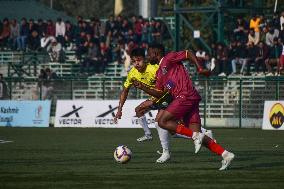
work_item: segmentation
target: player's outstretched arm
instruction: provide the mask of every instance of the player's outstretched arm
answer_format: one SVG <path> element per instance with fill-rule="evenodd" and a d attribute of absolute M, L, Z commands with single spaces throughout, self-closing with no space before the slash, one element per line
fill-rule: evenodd
<path fill-rule="evenodd" d="M 118 110 L 114 118 L 114 122 L 117 123 L 119 118 L 120 119 L 121 119 L 122 113 L 122 108 L 127 98 L 129 92 L 129 88 L 125 88 L 125 86 L 122 91 L 121 91 L 119 103 Z"/>

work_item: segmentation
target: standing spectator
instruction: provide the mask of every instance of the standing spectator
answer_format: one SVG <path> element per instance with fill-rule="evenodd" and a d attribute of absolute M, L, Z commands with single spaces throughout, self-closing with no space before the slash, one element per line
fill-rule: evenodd
<path fill-rule="evenodd" d="M 57 74 L 49 69 L 51 68 L 46 68 L 44 71 L 43 68 L 40 72 L 39 78 L 41 90 L 42 92 L 42 100 L 51 99 L 54 94 L 53 93 L 55 88 L 54 81 L 51 81 L 58 78 Z"/>
<path fill-rule="evenodd" d="M 20 28 L 19 24 L 18 24 L 16 19 L 12 19 L 14 20 L 11 20 L 10 29 L 10 40 L 9 38 L 11 48 L 12 50 L 16 50 L 17 48 L 17 38 L 19 37 L 20 33 Z"/>
<path fill-rule="evenodd" d="M 250 29 L 253 29 L 255 34 L 256 41 L 259 41 L 260 37 L 260 26 L 261 20 L 258 16 L 257 18 L 257 15 L 254 15 L 250 21 Z"/>
<path fill-rule="evenodd" d="M 6 83 L 3 78 L 3 74 L 1 72 L 0 74 L 0 100 L 4 100 L 7 99 L 8 95 L 8 88 Z"/>
<path fill-rule="evenodd" d="M 269 72 L 265 75 L 268 76 L 278 75 L 280 70 L 280 64 L 279 60 L 281 53 L 282 48 L 280 44 L 278 42 L 278 38 L 274 38 L 273 42 L 273 46 L 269 47 L 269 55 L 267 59 L 265 60 L 265 64 L 268 71 Z M 273 68 L 276 64 L 277 68 L 277 73 L 274 73 Z"/>
<path fill-rule="evenodd" d="M 65 24 L 62 20 L 61 18 L 58 18 L 56 23 L 55 30 L 56 31 L 55 34 L 58 44 L 59 42 L 63 47 L 64 45 L 64 39 L 66 28 L 65 29 Z"/>
<path fill-rule="evenodd" d="M 17 46 L 18 50 L 24 50 L 26 49 L 27 39 L 29 35 L 29 29 L 26 18 L 22 18 L 21 22 L 20 31 L 20 35 L 17 39 Z"/>
<path fill-rule="evenodd" d="M 284 29 L 284 11 L 282 11 L 280 19 L 280 26 L 282 32 Z"/>
<path fill-rule="evenodd" d="M 2 48 L 7 47 L 8 42 L 10 35 L 10 27 L 9 20 L 6 18 L 4 18 L 3 21 L 3 25 L 2 32 L 0 34 L 0 50 L 1 48 L 4 49 Z"/>
<path fill-rule="evenodd" d="M 71 23 L 69 22 L 71 21 L 66 21 L 65 25 L 66 29 L 64 39 L 65 48 L 68 50 L 73 50 L 73 45 L 75 37 L 75 32 L 73 27 Z"/>

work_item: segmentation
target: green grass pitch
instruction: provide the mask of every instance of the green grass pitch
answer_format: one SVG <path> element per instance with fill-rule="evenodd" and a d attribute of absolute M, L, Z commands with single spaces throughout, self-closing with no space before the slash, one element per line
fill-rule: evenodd
<path fill-rule="evenodd" d="M 135 139 L 143 134 L 142 129 L 104 129 L 40 128 L 2 128 L 0 130 L 0 140 L 12 140 L 12 143 L 0 144 L 0 189 L 43 189 L 48 188 L 57 189 L 75 189 L 82 188 L 86 189 L 105 188 L 126 188 L 130 189 L 147 188 L 197 188 L 208 189 L 216 188 L 233 189 L 237 188 L 244 189 L 256 188 L 271 189 L 284 189 L 284 131 L 263 131 L 259 129 L 213 129 L 217 141 L 225 147 L 234 152 L 236 156 L 229 170 L 222 172 L 218 171 L 221 159 L 204 148 L 198 154 L 194 154 L 194 148 L 191 141 L 183 139 L 171 139 L 172 159 L 168 164 L 156 164 L 155 161 L 159 156 L 156 152 L 160 147 L 156 130 L 152 130 L 154 134 L 154 140 L 146 143 L 137 143 Z M 120 165 L 114 161 L 113 156 L 114 148 L 120 144 L 126 144 L 133 151 L 133 159 L 127 164 Z"/>

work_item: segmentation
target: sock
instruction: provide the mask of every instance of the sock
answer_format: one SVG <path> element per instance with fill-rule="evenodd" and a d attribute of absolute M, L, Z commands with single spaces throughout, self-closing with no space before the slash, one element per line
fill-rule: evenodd
<path fill-rule="evenodd" d="M 163 153 L 164 152 L 169 150 L 169 132 L 166 130 L 162 128 L 161 129 L 156 121 L 155 123 L 155 127 L 156 125 L 157 130 L 161 145 L 163 149 Z"/>
<path fill-rule="evenodd" d="M 176 134 L 172 135 L 174 138 L 179 138 L 190 139 L 192 138 L 181 134 L 175 133 Z M 204 133 L 207 131 L 207 130 L 201 127 L 201 132 Z"/>
<path fill-rule="evenodd" d="M 147 121 L 145 116 L 143 116 L 139 118 L 138 117 L 138 121 L 139 123 L 142 127 L 144 131 L 145 135 L 151 135 L 151 131 L 148 126 Z"/>
<path fill-rule="evenodd" d="M 201 128 L 201 132 L 204 133 L 207 131 L 207 130 L 202 127 Z"/>
<path fill-rule="evenodd" d="M 178 124 L 180 125 L 177 125 L 176 132 L 178 134 L 184 135 L 188 137 L 192 137 L 193 135 L 193 131 L 191 129 L 187 128 L 182 124 Z"/>
<path fill-rule="evenodd" d="M 225 150 L 223 147 L 218 144 L 213 141 L 215 140 L 210 139 L 210 142 L 209 140 L 208 144 L 205 145 L 209 150 L 215 153 L 220 156 L 222 155 L 222 154 Z"/>

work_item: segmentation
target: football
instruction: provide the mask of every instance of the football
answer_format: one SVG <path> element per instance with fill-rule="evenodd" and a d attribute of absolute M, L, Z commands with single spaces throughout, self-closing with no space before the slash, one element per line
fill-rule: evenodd
<path fill-rule="evenodd" d="M 132 152 L 131 151 L 128 147 L 124 145 L 121 145 L 117 147 L 114 152 L 114 158 L 116 161 L 116 162 L 124 164 L 130 161 L 132 156 Z"/>

